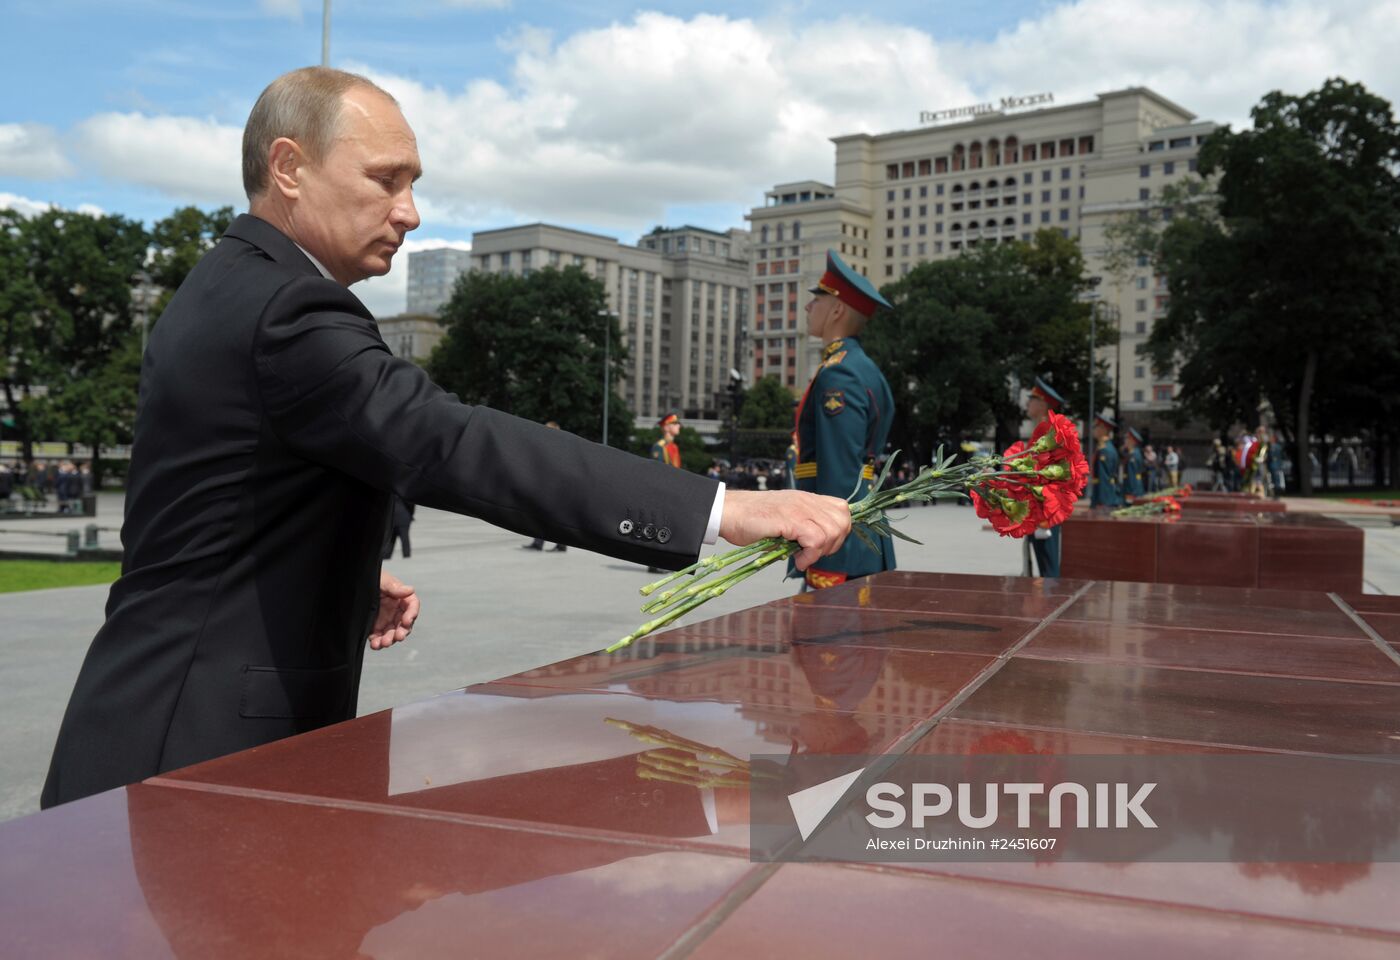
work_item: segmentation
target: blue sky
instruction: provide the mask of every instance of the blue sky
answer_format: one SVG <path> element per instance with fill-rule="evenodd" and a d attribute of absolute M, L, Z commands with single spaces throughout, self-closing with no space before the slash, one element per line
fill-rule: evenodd
<path fill-rule="evenodd" d="M 1049 89 L 1063 103 L 1127 85 L 1145 84 L 1207 118 L 1239 124 L 1262 93 L 1276 87 L 1302 93 L 1338 72 L 1390 98 L 1400 94 L 1400 70 L 1390 52 L 1400 32 L 1400 3 L 1357 0 L 1322 5 L 1284 0 L 1066 0 L 1062 2 L 894 2 L 863 6 L 825 2 L 528 3 L 511 0 L 333 0 L 331 63 L 370 74 L 399 98 L 418 135 L 426 167 L 419 244 L 469 240 L 473 230 L 544 219 L 631 240 L 657 223 L 690 222 L 719 229 L 743 225 L 743 215 L 777 181 L 832 177 L 830 137 L 859 130 L 877 132 L 916 126 L 918 111 Z M 252 102 L 268 81 L 287 69 L 320 61 L 321 4 L 315 0 L 118 0 L 0 0 L 7 41 L 0 77 L 9 93 L 0 109 L 0 203 L 31 210 L 47 204 L 112 212 L 151 221 L 186 203 L 244 205 L 237 179 L 237 137 Z M 402 303 L 402 271 L 399 267 L 364 298 L 381 313 Z"/>

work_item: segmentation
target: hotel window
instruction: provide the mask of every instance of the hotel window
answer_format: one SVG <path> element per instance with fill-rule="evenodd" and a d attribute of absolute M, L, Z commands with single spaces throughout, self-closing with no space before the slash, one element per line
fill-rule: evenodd
<path fill-rule="evenodd" d="M 1146 321 L 1137 321 L 1135 324 L 1135 334 L 1146 334 L 1147 330 L 1147 326 Z"/>
<path fill-rule="evenodd" d="M 1023 203 L 1027 205 L 1031 204 L 1033 201 L 1033 193 L 1024 193 L 1022 199 Z"/>
<path fill-rule="evenodd" d="M 944 225 L 942 221 L 935 223 L 935 234 L 942 234 Z"/>
<path fill-rule="evenodd" d="M 894 202 L 896 197 L 896 191 L 891 189 L 887 191 L 887 202 Z"/>
<path fill-rule="evenodd" d="M 1050 223 L 1051 219 L 1051 215 L 1049 210 L 1045 210 L 1041 212 L 1040 222 L 1044 224 Z"/>
<path fill-rule="evenodd" d="M 888 180 L 894 180 L 899 178 L 899 169 L 897 164 L 888 164 L 886 167 L 886 176 Z"/>
<path fill-rule="evenodd" d="M 919 236 L 923 236 L 927 235 L 927 223 L 919 223 L 917 232 Z"/>
<path fill-rule="evenodd" d="M 888 278 L 893 276 L 893 266 L 890 264 L 886 264 L 885 270 L 885 274 Z"/>
<path fill-rule="evenodd" d="M 1134 390 L 1133 398 L 1135 402 L 1144 402 L 1144 391 L 1140 389 Z"/>
<path fill-rule="evenodd" d="M 1043 170 L 1041 179 L 1044 184 L 1052 181 L 1053 171 L 1048 169 Z"/>
<path fill-rule="evenodd" d="M 943 203 L 937 203 L 935 206 L 935 215 L 941 216 L 944 212 L 944 207 Z"/>
<path fill-rule="evenodd" d="M 915 164 L 911 161 L 907 161 L 902 164 L 901 175 L 903 177 L 913 177 L 915 174 Z"/>
<path fill-rule="evenodd" d="M 1174 168 L 1175 164 L 1174 161 L 1168 161 L 1163 163 L 1163 171 L 1164 175 L 1170 175 L 1174 174 Z"/>
<path fill-rule="evenodd" d="M 885 255 L 887 259 L 894 256 L 894 246 L 887 246 L 885 249 Z"/>
<path fill-rule="evenodd" d="M 1146 277 L 1138 277 L 1136 280 L 1136 289 L 1143 290 L 1147 289 L 1148 281 Z"/>
<path fill-rule="evenodd" d="M 1066 208 L 1061 208 L 1059 211 L 1059 218 L 1060 222 L 1067 222 L 1070 218 L 1070 211 Z"/>
<path fill-rule="evenodd" d="M 1198 158 L 1190 158 L 1188 161 L 1188 170 L 1191 172 L 1197 172 L 1198 168 Z"/>
<path fill-rule="evenodd" d="M 1148 178 L 1151 172 L 1151 168 L 1150 164 L 1145 164 L 1140 166 L 1140 178 Z"/>
<path fill-rule="evenodd" d="M 1147 301 L 1144 299 L 1137 299 L 1135 302 L 1135 310 L 1140 313 L 1146 311 L 1147 307 Z"/>
<path fill-rule="evenodd" d="M 919 194 L 920 198 L 927 198 L 928 194 L 928 189 L 927 185 L 922 185 L 919 189 Z"/>
<path fill-rule="evenodd" d="M 1032 215 L 1029 211 L 1022 214 L 1022 225 L 1030 225 L 1032 221 Z"/>
<path fill-rule="evenodd" d="M 912 188 L 905 187 L 903 191 L 903 199 L 907 200 L 911 199 L 912 195 Z"/>
<path fill-rule="evenodd" d="M 1172 400 L 1172 387 L 1169 385 L 1159 385 L 1154 387 L 1153 393 L 1155 402 L 1167 402 Z"/>
<path fill-rule="evenodd" d="M 944 195 L 944 186 L 946 185 L 939 183 L 941 184 L 936 185 L 936 195 L 940 196 Z"/>
<path fill-rule="evenodd" d="M 910 225 L 905 225 L 902 229 L 902 237 L 910 237 Z"/>
<path fill-rule="evenodd" d="M 1163 150 L 1165 147 L 1164 141 L 1159 140 L 1157 141 L 1153 141 L 1148 145 L 1149 152 L 1155 152 Z"/>
<path fill-rule="evenodd" d="M 1043 190 L 1041 193 L 1041 202 L 1046 203 L 1051 202 L 1051 190 Z"/>
<path fill-rule="evenodd" d="M 1029 184 L 1033 183 L 1033 172 L 1028 171 L 1023 174 L 1023 184 L 1029 185 Z"/>
<path fill-rule="evenodd" d="M 905 257 L 909 256 L 910 250 L 910 244 L 901 244 L 901 250 L 900 252 L 901 256 Z"/>
<path fill-rule="evenodd" d="M 1070 192 L 1069 188 L 1061 188 L 1060 193 L 1060 202 L 1066 202 L 1070 200 Z"/>
<path fill-rule="evenodd" d="M 918 160 L 918 176 L 929 176 L 931 173 L 931 160 L 927 159 Z"/>
<path fill-rule="evenodd" d="M 934 252 L 937 254 L 941 254 L 943 251 L 943 245 L 942 241 L 935 241 L 934 248 Z"/>
<path fill-rule="evenodd" d="M 886 239 L 893 239 L 894 235 L 894 227 L 887 227 L 886 234 Z"/>
<path fill-rule="evenodd" d="M 895 211 L 892 207 L 887 210 L 887 219 L 892 221 L 895 217 Z"/>
<path fill-rule="evenodd" d="M 1142 365 L 1137 365 L 1134 369 L 1134 376 L 1139 379 L 1143 378 L 1145 375 L 1145 367 Z"/>
<path fill-rule="evenodd" d="M 928 210 L 927 205 L 920 205 L 918 209 L 918 216 L 922 217 L 926 217 Z"/>
<path fill-rule="evenodd" d="M 1071 179 L 1072 173 L 1072 168 L 1068 167 L 1063 167 L 1061 170 L 1061 180 L 1067 180 Z"/>

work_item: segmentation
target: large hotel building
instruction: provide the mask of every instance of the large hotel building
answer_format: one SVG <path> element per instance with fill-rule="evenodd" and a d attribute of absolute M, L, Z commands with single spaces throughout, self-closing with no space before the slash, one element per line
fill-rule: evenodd
<path fill-rule="evenodd" d="M 732 367 L 748 382 L 773 374 L 796 393 L 811 379 L 820 345 L 805 333 L 804 303 L 824 269 L 826 249 L 834 249 L 880 287 L 921 263 L 955 256 L 980 244 L 1030 240 L 1036 230 L 1050 228 L 1080 241 L 1090 275 L 1101 278 L 1094 294 L 1102 322 L 1119 329 L 1121 342 L 1100 352 L 1120 390 L 1120 409 L 1148 413 L 1171 406 L 1175 384 L 1156 376 L 1137 350 L 1166 308 L 1166 282 L 1141 261 L 1125 275 L 1111 275 L 1104 265 L 1105 229 L 1116 217 L 1143 212 L 1158 203 L 1163 186 L 1196 173 L 1198 147 L 1216 127 L 1145 87 L 1100 94 L 1092 101 L 1027 109 L 986 105 L 920 116 L 933 123 L 900 132 L 836 136 L 834 183 L 808 180 L 776 185 L 746 217 L 752 229 L 720 233 L 693 227 L 653 231 L 631 247 L 613 238 L 541 223 L 475 233 L 470 254 L 449 249 L 409 255 L 409 314 L 433 315 L 449 295 L 456 275 L 466 269 L 527 273 L 543 267 L 577 265 L 603 282 L 629 348 L 631 369 L 619 389 L 641 422 L 675 409 L 690 421 L 718 421 Z M 411 353 L 431 343 L 430 320 L 408 315 L 394 328 L 395 342 Z"/>
<path fill-rule="evenodd" d="M 985 107 L 946 112 L 971 118 L 879 135 L 860 134 L 837 137 L 834 185 L 809 180 L 779 185 L 766 193 L 764 206 L 751 210 L 753 316 L 746 376 L 778 375 L 788 387 L 800 391 L 814 372 L 819 345 L 805 335 L 803 309 L 807 290 L 823 273 L 825 250 L 833 248 L 879 287 L 904 275 L 919 263 L 951 257 L 980 244 L 1029 240 L 1037 229 L 1053 228 L 1080 240 L 1090 274 L 1102 278 L 1096 292 L 1104 320 L 1120 327 L 1121 344 L 1101 352 L 1120 384 L 1122 409 L 1145 411 L 1171 405 L 1172 381 L 1157 378 L 1136 351 L 1166 307 L 1165 283 L 1143 262 L 1127 276 L 1110 276 L 1104 266 L 1104 228 L 1117 216 L 1147 209 L 1166 184 L 1195 172 L 1198 147 L 1215 126 L 1148 89 L 1133 88 L 1100 95 L 1092 101 L 1014 112 Z"/>

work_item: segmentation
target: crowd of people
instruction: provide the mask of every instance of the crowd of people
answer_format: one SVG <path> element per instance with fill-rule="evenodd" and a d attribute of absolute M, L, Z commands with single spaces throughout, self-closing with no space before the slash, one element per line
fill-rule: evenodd
<path fill-rule="evenodd" d="M 56 501 L 58 513 L 83 513 L 83 499 L 93 493 L 93 482 L 90 464 L 85 461 L 76 464 L 73 460 L 47 461 L 35 459 L 26 465 L 23 461 L 0 461 L 0 509 L 13 510 L 27 503 L 47 503 L 51 498 Z"/>
<path fill-rule="evenodd" d="M 1262 424 L 1253 431 L 1243 431 L 1227 445 L 1228 438 L 1216 438 L 1207 464 L 1212 476 L 1210 489 L 1215 491 L 1248 492 L 1263 496 L 1281 496 L 1286 486 L 1285 473 L 1284 446 L 1277 434 Z"/>

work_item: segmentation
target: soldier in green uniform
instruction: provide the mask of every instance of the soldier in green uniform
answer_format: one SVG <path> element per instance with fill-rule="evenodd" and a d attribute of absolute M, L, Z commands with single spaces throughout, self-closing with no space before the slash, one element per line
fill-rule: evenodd
<path fill-rule="evenodd" d="M 1038 529 L 1028 541 L 1036 559 L 1036 565 L 1041 577 L 1058 577 L 1060 568 L 1060 525 Z M 1026 404 L 1027 417 L 1037 426 L 1047 418 L 1049 412 L 1063 413 L 1065 402 L 1063 397 L 1042 378 L 1036 377 Z"/>
<path fill-rule="evenodd" d="M 1140 497 L 1145 494 L 1145 459 L 1142 451 L 1143 437 L 1136 428 L 1128 427 L 1124 443 L 1126 453 L 1124 457 L 1124 481 L 1122 489 L 1127 496 Z"/>
<path fill-rule="evenodd" d="M 883 375 L 861 347 L 859 336 L 875 310 L 891 306 L 865 277 L 851 270 L 834 251 L 828 251 L 826 272 L 811 292 L 813 297 L 806 307 L 808 333 L 823 340 L 821 363 L 798 407 L 795 475 L 797 489 L 859 500 L 868 495 L 873 484 L 875 458 L 882 453 L 890 427 L 894 399 Z M 890 538 L 879 538 L 875 549 L 853 536 L 842 549 L 806 571 L 806 587 L 820 589 L 895 567 L 894 547 Z"/>
<path fill-rule="evenodd" d="M 1100 413 L 1095 419 L 1094 426 L 1095 444 L 1093 470 L 1091 481 L 1091 506 L 1117 507 L 1123 504 L 1118 482 L 1120 459 L 1112 438 L 1117 426 L 1113 419 Z"/>

